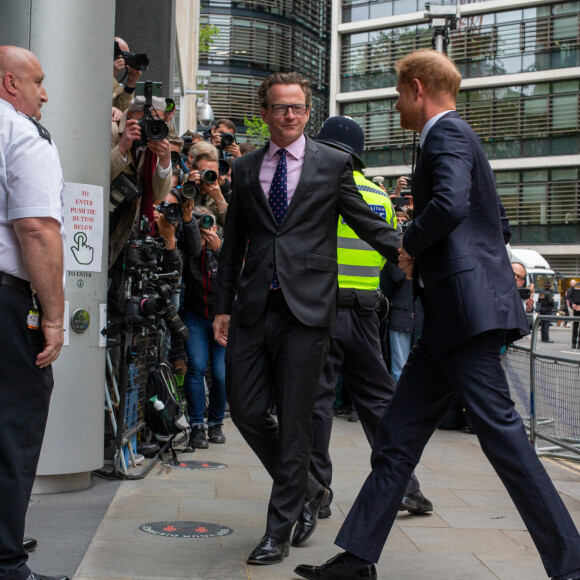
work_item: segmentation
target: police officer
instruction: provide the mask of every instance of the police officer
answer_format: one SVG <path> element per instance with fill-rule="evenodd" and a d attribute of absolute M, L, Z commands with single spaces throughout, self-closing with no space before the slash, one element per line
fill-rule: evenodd
<path fill-rule="evenodd" d="M 44 76 L 40 63 L 32 53 L 19 47 L 0 45 L 0 329 L 0 466 L 0 580 L 61 580 L 67 577 L 48 577 L 32 573 L 26 564 L 27 558 L 23 541 L 26 514 L 44 434 L 53 382 L 51 364 L 59 355 L 63 342 L 64 293 L 63 284 L 63 244 L 64 238 L 62 193 L 64 184 L 57 150 L 47 130 L 38 123 L 47 96 L 42 84 Z"/>
<path fill-rule="evenodd" d="M 552 286 L 551 282 L 545 282 L 544 289 L 538 296 L 539 312 L 542 315 L 549 315 L 553 313 L 554 300 L 554 296 L 551 290 Z M 554 341 L 550 339 L 549 334 L 550 320 L 541 320 L 541 338 L 542 342 L 553 343 Z"/>
<path fill-rule="evenodd" d="M 329 351 L 318 386 L 313 417 L 313 443 L 310 468 L 311 474 L 328 489 L 332 478 L 332 464 L 328 453 L 333 418 L 332 407 L 335 386 L 340 371 L 347 385 L 369 443 L 373 444 L 375 430 L 396 386 L 386 367 L 381 351 L 378 309 L 382 296 L 378 293 L 380 271 L 386 260 L 369 245 L 358 237 L 339 215 L 337 234 L 338 290 L 337 320 L 331 334 Z M 349 153 L 352 157 L 355 169 L 353 175 L 360 193 L 369 206 L 392 226 L 396 228 L 396 218 L 393 206 L 385 191 L 363 176 L 364 163 L 361 158 L 365 139 L 363 129 L 351 118 L 338 116 L 327 119 L 315 139 L 319 142 Z M 313 532 L 318 518 L 329 517 L 331 496 L 324 498 L 308 497 L 292 537 L 292 545 L 303 545 Z M 424 513 L 433 510 L 432 503 L 421 493 L 417 479 L 413 474 L 400 509 L 415 513 Z"/>

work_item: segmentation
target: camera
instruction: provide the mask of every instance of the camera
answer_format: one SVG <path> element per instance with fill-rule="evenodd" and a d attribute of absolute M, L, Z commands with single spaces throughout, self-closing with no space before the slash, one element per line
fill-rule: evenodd
<path fill-rule="evenodd" d="M 159 213 L 162 214 L 167 221 L 172 224 L 180 223 L 183 219 L 183 211 L 179 203 L 170 203 L 166 201 L 163 201 L 158 205 L 153 208 Z"/>
<path fill-rule="evenodd" d="M 203 169 L 199 171 L 201 183 L 211 184 L 213 184 L 217 181 L 218 175 L 216 171 L 209 169 Z"/>
<path fill-rule="evenodd" d="M 521 300 L 528 300 L 531 296 L 531 292 L 530 288 L 518 288 L 518 292 Z"/>
<path fill-rule="evenodd" d="M 192 181 L 186 181 L 181 188 L 181 196 L 186 199 L 190 199 L 194 198 L 201 193 L 199 187 Z"/>
<path fill-rule="evenodd" d="M 224 148 L 229 146 L 235 143 L 236 142 L 235 137 L 232 133 L 227 132 L 221 134 L 221 146 Z"/>
<path fill-rule="evenodd" d="M 129 66 L 137 70 L 143 71 L 148 69 L 149 60 L 146 54 L 137 54 L 126 51 L 121 50 L 117 41 L 114 41 L 114 59 L 116 60 L 119 56 L 123 57 L 126 66 Z"/>
<path fill-rule="evenodd" d="M 193 213 L 193 217 L 197 220 L 200 227 L 204 229 L 210 229 L 216 225 L 216 218 L 213 214 L 199 213 Z"/>
<path fill-rule="evenodd" d="M 148 140 L 160 141 L 166 138 L 169 133 L 169 128 L 164 120 L 157 118 L 151 113 L 152 107 L 153 85 L 152 81 L 146 81 L 144 89 L 145 98 L 144 115 L 138 122 L 141 130 L 141 135 L 140 139 L 133 142 L 134 147 L 141 147 L 146 146 Z"/>
<path fill-rule="evenodd" d="M 394 207 L 397 208 L 408 207 L 410 204 L 410 200 L 406 197 L 392 197 L 391 201 Z"/>
<path fill-rule="evenodd" d="M 138 198 L 143 194 L 143 190 L 137 185 L 137 181 L 134 176 L 121 172 L 111 183 L 112 188 L 118 195 L 113 194 L 112 201 L 117 208 L 123 200 L 130 203 Z"/>
<path fill-rule="evenodd" d="M 150 269 L 157 267 L 157 258 L 163 250 L 165 246 L 163 239 L 157 239 L 148 235 L 136 239 L 130 240 L 127 245 L 126 264 L 128 268 L 143 268 Z"/>

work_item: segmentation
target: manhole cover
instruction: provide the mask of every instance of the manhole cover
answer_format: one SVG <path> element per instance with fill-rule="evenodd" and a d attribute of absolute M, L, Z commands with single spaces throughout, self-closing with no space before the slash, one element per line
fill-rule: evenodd
<path fill-rule="evenodd" d="M 227 465 L 215 462 L 189 461 L 180 461 L 176 464 L 171 461 L 167 461 L 163 463 L 164 466 L 169 467 L 173 469 L 192 470 L 210 470 L 223 469 L 227 467 Z"/>
<path fill-rule="evenodd" d="M 233 529 L 213 523 L 189 521 L 162 521 L 144 524 L 138 527 L 142 531 L 155 535 L 167 537 L 182 538 L 197 538 L 216 537 L 228 535 L 233 533 Z"/>

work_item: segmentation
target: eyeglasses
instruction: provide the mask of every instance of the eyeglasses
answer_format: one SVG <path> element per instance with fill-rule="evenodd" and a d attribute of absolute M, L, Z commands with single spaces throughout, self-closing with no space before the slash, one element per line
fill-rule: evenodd
<path fill-rule="evenodd" d="M 526 277 L 521 275 L 515 274 L 514 274 L 517 279 L 521 280 L 525 280 L 526 278 Z"/>
<path fill-rule="evenodd" d="M 300 116 L 305 115 L 309 107 L 308 105 L 304 104 L 294 104 L 290 105 L 282 104 L 275 104 L 271 105 L 266 105 L 271 108 L 274 115 L 277 116 L 282 116 L 286 115 L 289 109 L 292 109 L 293 114 Z"/>

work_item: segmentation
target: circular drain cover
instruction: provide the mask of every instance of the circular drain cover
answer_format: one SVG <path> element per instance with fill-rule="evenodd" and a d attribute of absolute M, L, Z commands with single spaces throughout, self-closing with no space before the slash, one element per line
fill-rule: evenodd
<path fill-rule="evenodd" d="M 223 469 L 227 467 L 227 465 L 215 462 L 189 461 L 178 461 L 177 465 L 171 461 L 166 461 L 162 464 L 173 469 L 192 470 L 210 470 Z"/>
<path fill-rule="evenodd" d="M 189 521 L 162 521 L 144 524 L 138 527 L 140 530 L 154 535 L 176 538 L 197 538 L 216 537 L 228 535 L 233 533 L 233 529 L 213 523 Z"/>

